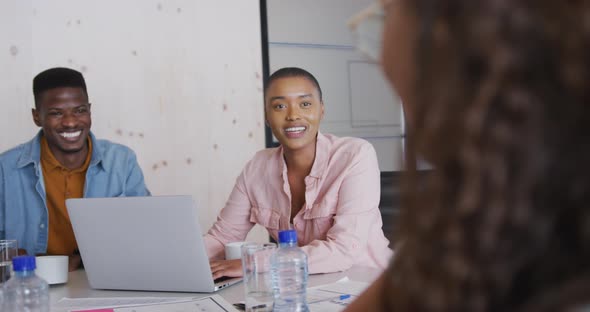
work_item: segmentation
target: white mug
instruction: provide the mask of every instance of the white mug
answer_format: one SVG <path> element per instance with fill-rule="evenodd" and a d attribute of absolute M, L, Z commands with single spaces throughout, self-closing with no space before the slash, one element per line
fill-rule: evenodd
<path fill-rule="evenodd" d="M 54 255 L 56 256 L 37 256 L 35 260 L 36 260 L 36 268 L 35 273 L 49 284 L 62 284 L 67 282 L 68 276 L 68 256 Z"/>
<path fill-rule="evenodd" d="M 241 259 L 241 246 L 246 243 L 244 242 L 232 242 L 225 245 L 225 260 Z"/>

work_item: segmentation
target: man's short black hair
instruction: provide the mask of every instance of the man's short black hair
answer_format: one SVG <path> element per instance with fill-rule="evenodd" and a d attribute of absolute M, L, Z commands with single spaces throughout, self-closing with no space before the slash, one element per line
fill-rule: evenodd
<path fill-rule="evenodd" d="M 320 101 L 322 101 L 322 91 L 319 84 L 317 80 L 312 74 L 305 70 L 300 68 L 294 67 L 286 67 L 280 69 L 276 71 L 270 76 L 266 85 L 266 89 L 276 80 L 281 78 L 296 77 L 302 77 L 307 79 L 317 88 L 319 95 Z"/>
<path fill-rule="evenodd" d="M 73 87 L 82 88 L 86 95 L 88 94 L 84 78 L 80 72 L 67 68 L 57 67 L 55 68 L 51 68 L 44 71 L 35 76 L 33 80 L 33 90 L 35 102 L 35 108 L 39 108 L 38 103 L 41 95 L 44 91 L 56 88 L 65 87 Z"/>

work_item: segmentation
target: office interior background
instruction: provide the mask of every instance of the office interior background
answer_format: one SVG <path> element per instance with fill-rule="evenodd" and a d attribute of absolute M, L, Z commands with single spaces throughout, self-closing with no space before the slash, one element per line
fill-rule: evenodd
<path fill-rule="evenodd" d="M 31 111 L 33 107 L 32 78 L 41 71 L 51 67 L 64 66 L 81 71 L 86 78 L 93 119 L 92 131 L 98 137 L 127 145 L 135 151 L 152 195 L 191 194 L 198 205 L 202 229 L 208 229 L 223 206 L 242 168 L 255 152 L 272 143 L 272 138 L 266 139 L 263 104 L 263 82 L 266 74 L 284 66 L 300 66 L 315 74 L 323 89 L 326 112 L 321 131 L 341 136 L 359 136 L 375 145 L 382 171 L 400 171 L 403 140 L 403 116 L 398 98 L 389 90 L 377 65 L 356 51 L 346 23 L 350 17 L 373 2 L 373 0 L 131 0 L 120 1 L 59 0 L 0 0 L 0 92 L 3 102 L 0 106 L 1 128 L 0 153 L 30 139 L 39 131 L 32 121 Z M 263 241 L 269 238 L 264 229 L 257 227 L 247 239 Z"/>

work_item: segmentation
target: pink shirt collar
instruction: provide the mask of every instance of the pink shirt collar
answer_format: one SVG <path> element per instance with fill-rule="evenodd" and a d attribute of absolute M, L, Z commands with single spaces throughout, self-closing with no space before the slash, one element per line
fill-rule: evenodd
<path fill-rule="evenodd" d="M 316 150 L 314 162 L 311 169 L 310 174 L 307 176 L 319 179 L 323 176 L 326 169 L 327 169 L 329 152 L 332 144 L 319 130 L 316 139 Z M 287 174 L 287 166 L 284 157 L 284 151 L 282 146 L 278 147 L 277 152 L 279 155 L 280 161 L 278 162 L 279 166 L 279 172 L 281 172 L 281 175 L 286 178 Z"/>

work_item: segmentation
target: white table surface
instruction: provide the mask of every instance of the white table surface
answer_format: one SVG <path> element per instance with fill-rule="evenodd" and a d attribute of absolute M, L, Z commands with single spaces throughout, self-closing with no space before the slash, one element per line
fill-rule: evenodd
<path fill-rule="evenodd" d="M 135 291 L 101 290 L 91 289 L 84 270 L 78 270 L 69 273 L 68 280 L 66 284 L 50 286 L 50 300 L 52 306 L 64 297 L 73 298 L 138 297 L 205 297 L 211 295 L 210 293 L 167 292 Z M 378 277 L 380 271 L 375 269 L 355 266 L 347 271 L 327 274 L 315 274 L 309 276 L 308 287 L 312 287 L 335 282 L 347 276 L 350 280 L 370 283 Z M 214 293 L 222 296 L 226 300 L 231 303 L 239 302 L 244 300 L 244 294 L 243 285 L 241 282 Z"/>

